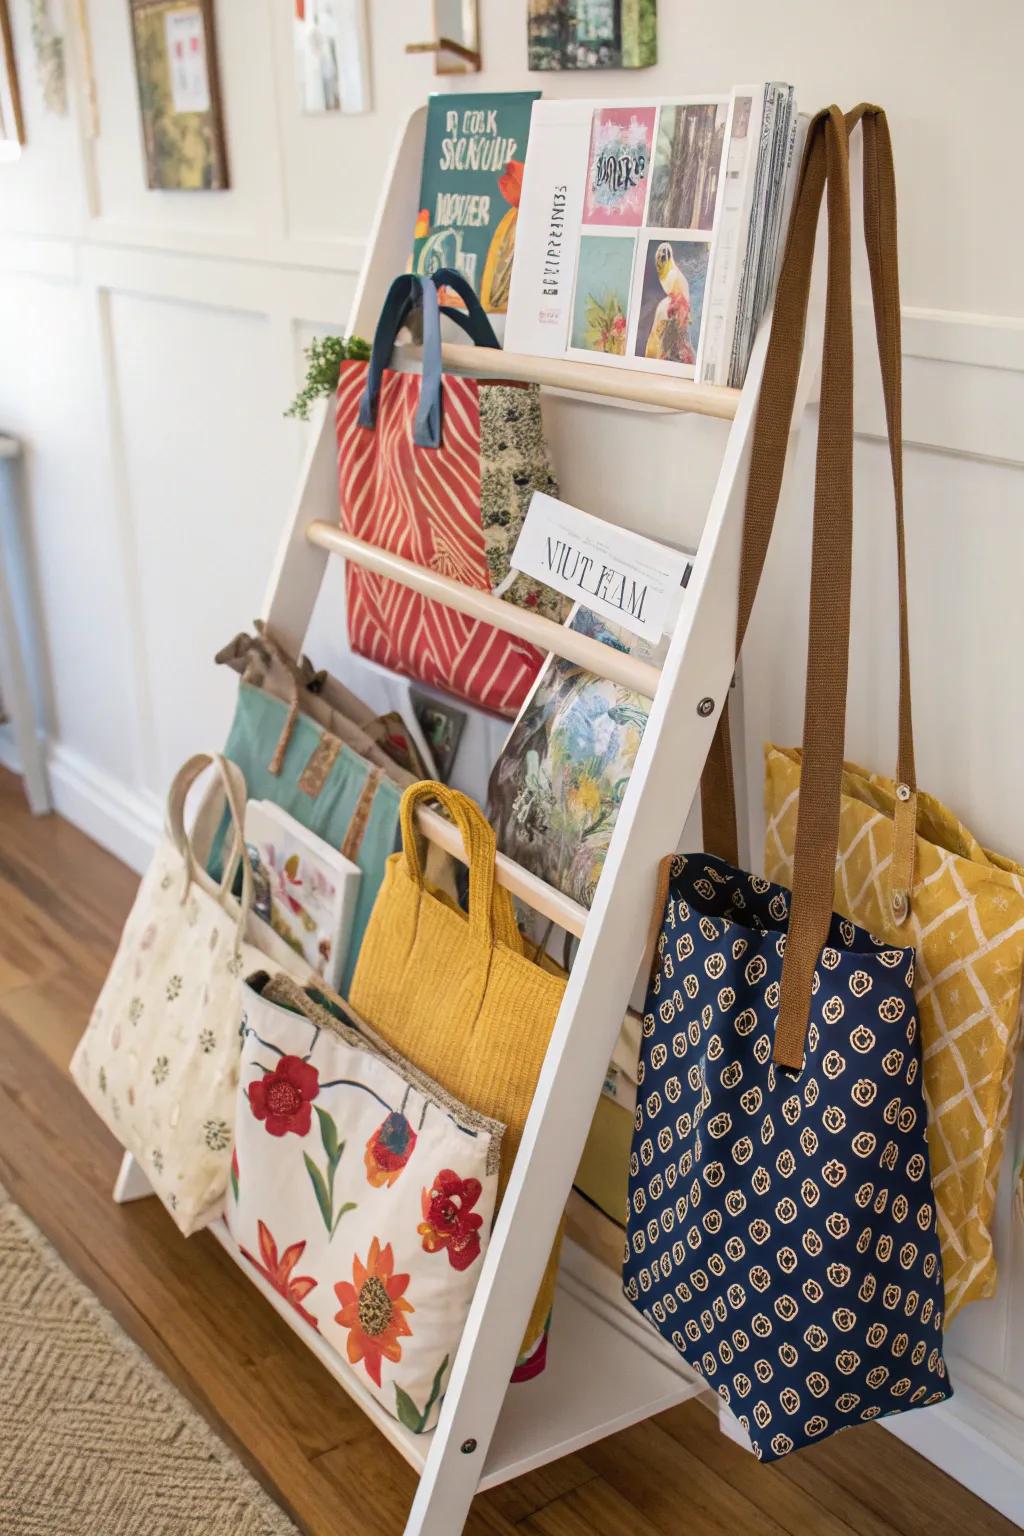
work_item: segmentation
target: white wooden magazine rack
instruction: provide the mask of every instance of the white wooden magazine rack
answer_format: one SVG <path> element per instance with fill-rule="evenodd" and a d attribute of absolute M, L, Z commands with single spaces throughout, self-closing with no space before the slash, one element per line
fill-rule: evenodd
<path fill-rule="evenodd" d="M 445 367 L 545 385 L 630 406 L 722 418 L 731 422 L 681 610 L 663 668 L 658 669 L 484 593 L 474 591 L 348 536 L 337 525 L 337 479 L 333 413 L 326 402 L 319 408 L 299 487 L 269 589 L 264 618 L 292 653 L 300 653 L 332 552 L 653 696 L 652 708 L 592 907 L 587 911 L 505 858 L 499 860 L 499 881 L 580 940 L 518 1155 L 494 1229 L 437 1428 L 427 1435 L 410 1433 L 364 1390 L 345 1364 L 242 1259 L 222 1221 L 211 1230 L 271 1303 L 421 1476 L 404 1536 L 457 1536 L 474 1495 L 705 1391 L 698 1378 L 622 1298 L 615 1276 L 568 1242 L 555 1304 L 547 1369 L 533 1381 L 507 1386 L 528 1315 L 578 1164 L 644 950 L 659 859 L 676 847 L 690 811 L 718 715 L 733 679 L 738 577 L 746 477 L 768 327 L 763 325 L 742 392 L 610 367 L 445 345 Z M 396 149 L 350 317 L 349 333 L 371 337 L 390 279 L 405 267 L 419 190 L 426 108 L 411 116 Z M 425 811 L 420 822 L 425 835 L 457 856 L 462 852 L 458 832 L 441 817 Z M 150 1192 L 141 1171 L 126 1154 L 114 1197 L 125 1201 Z"/>

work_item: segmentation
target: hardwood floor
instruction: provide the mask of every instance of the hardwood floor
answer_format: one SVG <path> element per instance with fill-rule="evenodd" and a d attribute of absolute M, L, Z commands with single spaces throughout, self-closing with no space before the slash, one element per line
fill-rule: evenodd
<path fill-rule="evenodd" d="M 138 882 L 131 872 L 58 817 L 31 819 L 16 779 L 0 769 L 0 1180 L 127 1330 L 218 1429 L 302 1528 L 318 1536 L 399 1536 L 414 1489 L 414 1475 L 211 1239 L 203 1234 L 184 1242 L 155 1199 L 119 1208 L 110 1199 L 120 1151 L 70 1083 L 66 1067 L 102 981 Z M 466 1530 L 473 1536 L 844 1536 L 1013 1536 L 1015 1527 L 880 1428 L 870 1425 L 764 1468 L 719 1433 L 714 1419 L 698 1402 L 691 1402 L 476 1499 Z"/>

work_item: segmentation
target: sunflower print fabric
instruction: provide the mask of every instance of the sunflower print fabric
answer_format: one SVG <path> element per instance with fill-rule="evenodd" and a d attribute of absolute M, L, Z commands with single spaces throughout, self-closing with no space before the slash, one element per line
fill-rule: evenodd
<path fill-rule="evenodd" d="M 799 1074 L 775 1068 L 772 1057 L 790 892 L 704 854 L 674 859 L 655 968 L 645 1007 L 629 1183 L 630 1202 L 623 1279 L 626 1296 L 734 1410 L 760 1458 L 774 1460 L 841 1429 L 950 1396 L 943 1356 L 943 1289 L 928 1152 L 911 950 L 889 946 L 835 916 L 815 977 L 805 1065 Z"/>

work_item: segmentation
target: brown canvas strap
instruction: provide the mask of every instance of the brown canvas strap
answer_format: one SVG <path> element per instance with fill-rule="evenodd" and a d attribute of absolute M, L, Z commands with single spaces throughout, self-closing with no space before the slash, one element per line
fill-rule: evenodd
<path fill-rule="evenodd" d="M 861 120 L 864 149 L 864 226 L 884 398 L 894 497 L 897 556 L 899 645 L 899 676 L 897 786 L 889 883 L 890 917 L 897 926 L 908 917 L 914 880 L 917 796 L 912 717 L 902 450 L 902 355 L 897 243 L 897 208 L 893 154 L 887 119 L 881 110 L 863 104 L 847 116 L 850 130 Z"/>
<path fill-rule="evenodd" d="M 358 861 L 358 856 L 364 840 L 375 798 L 383 776 L 380 769 L 371 767 L 368 772 L 340 850 L 343 855 L 354 863 Z"/>
<path fill-rule="evenodd" d="M 881 109 L 863 104 L 845 117 L 835 106 L 819 114 L 810 126 L 780 278 L 755 428 L 747 497 L 739 589 L 737 654 L 745 635 L 774 524 L 797 388 L 820 203 L 828 189 L 828 273 L 816 474 L 803 767 L 794 864 L 793 896 L 774 1060 L 795 1069 L 801 1066 L 814 971 L 831 922 L 843 758 L 849 641 L 852 528 L 853 379 L 849 135 L 858 122 L 864 123 L 864 216 L 896 505 L 900 622 L 899 791 L 890 884 L 897 921 L 907 914 L 912 878 L 916 804 L 910 698 L 902 492 L 900 347 L 895 185 L 889 130 Z M 701 785 L 707 849 L 737 862 L 735 801 L 727 720 L 724 710 Z"/>

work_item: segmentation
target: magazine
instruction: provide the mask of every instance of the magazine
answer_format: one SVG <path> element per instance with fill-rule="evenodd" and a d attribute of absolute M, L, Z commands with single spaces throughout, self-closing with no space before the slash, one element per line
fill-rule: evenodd
<path fill-rule="evenodd" d="M 331 987 L 336 989 L 343 973 L 362 873 L 356 864 L 300 824 L 295 818 L 271 801 L 247 801 L 244 824 L 246 852 L 253 869 L 255 887 L 253 911 Z"/>
<path fill-rule="evenodd" d="M 477 293 L 486 312 L 504 315 L 508 305 L 522 179 L 533 104 L 539 91 L 476 94 L 434 94 L 429 98 L 418 216 L 416 221 L 412 261 L 414 272 L 426 276 L 444 266 L 460 271 Z"/>
<path fill-rule="evenodd" d="M 744 374 L 757 322 L 770 300 L 783 205 L 792 172 L 795 122 L 792 87 L 768 83 L 713 95 L 607 104 L 590 101 L 538 102 L 534 109 L 520 205 L 518 254 L 512 280 L 505 344 L 509 350 L 661 372 L 725 384 Z"/>
<path fill-rule="evenodd" d="M 591 904 L 651 706 L 650 699 L 553 654 L 548 657 L 492 771 L 488 787 L 488 812 L 501 851 L 584 906 Z M 654 644 L 582 607 L 575 607 L 568 626 L 617 649 L 660 665 L 667 650 L 668 637 Z"/>

